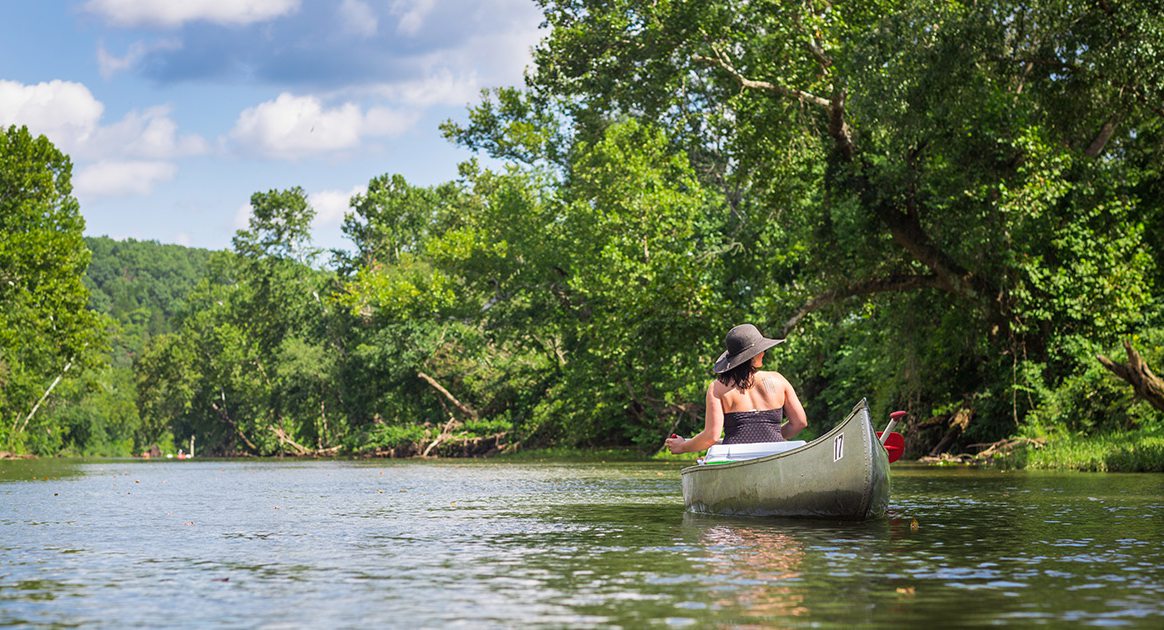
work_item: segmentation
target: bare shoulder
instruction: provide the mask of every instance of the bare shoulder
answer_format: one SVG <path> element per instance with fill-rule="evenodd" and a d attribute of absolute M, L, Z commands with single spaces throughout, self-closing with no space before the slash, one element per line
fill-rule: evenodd
<path fill-rule="evenodd" d="M 709 383 L 707 390 L 708 395 L 717 398 L 721 398 L 726 391 L 725 387 L 718 379 L 712 379 Z"/>
<path fill-rule="evenodd" d="M 773 390 L 777 390 L 782 389 L 786 386 L 788 382 L 780 373 L 772 371 L 761 371 L 757 373 L 758 380 L 766 389 Z"/>

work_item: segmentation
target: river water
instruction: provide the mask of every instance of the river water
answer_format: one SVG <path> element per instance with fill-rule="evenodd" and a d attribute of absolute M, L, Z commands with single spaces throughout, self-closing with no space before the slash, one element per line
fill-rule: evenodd
<path fill-rule="evenodd" d="M 1164 475 L 1062 474 L 894 467 L 890 518 L 867 523 L 721 518 L 684 514 L 676 464 L 359 461 L 215 461 L 161 462 L 0 461 L 0 625 L 170 626 L 613 627 L 713 625 L 898 627 L 916 624 L 1164 627 Z"/>

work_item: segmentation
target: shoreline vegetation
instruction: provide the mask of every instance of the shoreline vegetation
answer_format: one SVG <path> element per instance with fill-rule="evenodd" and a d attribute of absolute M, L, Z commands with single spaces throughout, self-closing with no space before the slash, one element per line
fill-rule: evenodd
<path fill-rule="evenodd" d="M 446 139 L 474 153 L 450 181 L 424 187 L 385 172 L 352 197 L 342 226 L 347 248 L 326 252 L 311 241 L 315 212 L 303 187 L 258 191 L 249 198 L 253 214 L 225 251 L 86 236 L 69 157 L 34 129 L 0 128 L 0 392 L 0 450 L 24 455 L 121 456 L 197 443 L 199 456 L 481 456 L 541 449 L 628 449 L 649 458 L 670 433 L 690 435 L 702 429 L 704 391 L 725 330 L 745 321 L 786 340 L 766 361 L 796 385 L 814 431 L 824 432 L 864 397 L 875 419 L 906 409 L 907 459 L 1036 468 L 1161 471 L 1164 462 L 1164 223 L 1163 16 L 1148 2 L 989 1 L 970 3 L 894 3 L 873 12 L 863 3 L 568 3 L 545 1 L 546 30 L 523 85 L 486 90 L 462 119 L 440 125 Z"/>
<path fill-rule="evenodd" d="M 1107 435 L 1097 438 L 1082 436 L 1061 436 L 1053 440 L 1020 438 L 1004 440 L 973 453 L 942 454 L 901 460 L 905 464 L 929 466 L 960 466 L 1005 469 L 1052 470 L 1086 472 L 1164 472 L 1164 431 L 1154 430 Z M 518 462 L 665 462 L 693 464 L 699 455 L 690 453 L 675 455 L 663 450 L 650 454 L 633 448 L 542 447 L 523 449 L 502 443 L 499 435 L 486 436 L 458 436 L 443 441 L 443 448 L 429 449 L 433 442 L 410 443 L 360 452 L 288 452 L 276 457 L 292 459 L 411 459 L 424 461 L 458 459 L 488 459 Z M 0 451 L 0 460 L 38 459 L 36 455 Z M 250 458 L 247 452 L 196 458 L 205 460 Z M 173 460 L 182 458 L 170 453 L 150 457 L 132 456 L 137 459 Z"/>

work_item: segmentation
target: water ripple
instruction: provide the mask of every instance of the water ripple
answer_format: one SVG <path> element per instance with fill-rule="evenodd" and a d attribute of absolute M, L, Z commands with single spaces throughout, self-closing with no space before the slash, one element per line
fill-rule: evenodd
<path fill-rule="evenodd" d="M 37 462 L 35 473 L 0 466 L 0 625 L 39 625 L 229 627 L 375 624 L 468 627 L 640 627 L 646 625 L 866 626 L 1015 624 L 1162 625 L 1164 621 L 1164 512 L 1159 475 L 1071 475 L 896 469 L 890 518 L 870 523 L 719 518 L 682 513 L 676 466 L 668 464 L 501 464 L 490 462 L 62 462 Z"/>

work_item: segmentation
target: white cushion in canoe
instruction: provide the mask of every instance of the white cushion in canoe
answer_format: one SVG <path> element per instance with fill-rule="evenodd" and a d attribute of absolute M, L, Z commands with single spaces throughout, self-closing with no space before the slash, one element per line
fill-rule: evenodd
<path fill-rule="evenodd" d="M 737 444 L 717 444 L 710 447 L 705 457 L 706 462 L 746 460 L 788 451 L 804 446 L 806 442 L 802 440 L 792 441 L 768 442 Z"/>

